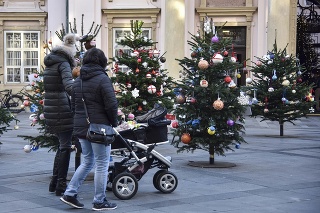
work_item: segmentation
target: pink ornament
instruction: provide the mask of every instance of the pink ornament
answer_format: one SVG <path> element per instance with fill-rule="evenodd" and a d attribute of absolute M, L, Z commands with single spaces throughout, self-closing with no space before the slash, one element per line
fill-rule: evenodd
<path fill-rule="evenodd" d="M 118 116 L 123 115 L 123 112 L 119 109 L 118 108 L 117 114 Z"/>
<path fill-rule="evenodd" d="M 45 118 L 43 113 L 42 112 L 39 116 L 40 120 L 44 120 Z"/>
<path fill-rule="evenodd" d="M 128 120 L 133 120 L 135 118 L 134 114 L 130 113 L 128 116 Z"/>
<path fill-rule="evenodd" d="M 37 118 L 33 118 L 32 123 L 35 124 L 38 122 Z"/>
<path fill-rule="evenodd" d="M 257 66 L 261 66 L 262 64 L 262 62 L 261 61 L 257 61 L 256 64 Z"/>

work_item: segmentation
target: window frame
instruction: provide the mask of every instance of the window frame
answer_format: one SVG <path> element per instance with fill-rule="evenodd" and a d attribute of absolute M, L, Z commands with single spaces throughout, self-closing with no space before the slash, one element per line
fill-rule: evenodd
<path fill-rule="evenodd" d="M 117 42 L 118 37 L 117 36 L 117 30 L 119 31 L 126 32 L 130 33 L 132 36 L 132 32 L 130 27 L 115 27 L 113 28 L 112 29 L 112 38 L 113 42 L 112 45 L 112 55 L 115 59 L 117 54 L 116 55 L 117 48 L 115 47 L 120 46 Z M 143 33 L 146 31 L 150 31 L 148 33 L 148 37 L 146 38 L 151 39 L 152 37 L 152 28 L 150 27 L 144 27 L 146 28 L 141 28 Z M 120 72 L 125 72 L 129 71 L 128 67 L 125 65 L 119 65 L 118 67 Z M 130 50 L 129 49 L 131 48 L 125 46 L 121 46 L 121 47 L 117 49 L 127 50 L 126 49 Z M 113 66 L 115 63 L 114 61 Z M 125 34 L 123 37 L 124 38 Z M 120 36 L 119 38 L 121 38 Z"/>
<path fill-rule="evenodd" d="M 13 85 L 18 84 L 24 84 L 29 83 L 28 75 L 39 71 L 41 64 L 41 31 L 39 30 L 22 31 L 20 30 L 5 30 L 4 33 L 4 49 L 3 53 L 4 57 L 4 83 Z M 20 47 L 8 47 L 8 36 L 6 35 L 11 34 L 20 34 Z M 8 60 L 10 59 L 7 54 L 11 51 L 16 53 L 20 52 L 20 64 L 16 65 L 8 65 Z M 9 77 L 9 69 L 13 69 L 13 76 L 15 76 L 14 69 L 20 69 L 19 75 L 20 81 L 15 81 L 13 77 L 13 81 L 8 81 Z M 36 34 L 37 38 L 35 42 L 31 40 L 27 40 L 25 37 L 26 34 Z M 28 44 L 35 44 L 36 47 L 24 47 Z M 32 55 L 36 55 L 35 59 Z"/>

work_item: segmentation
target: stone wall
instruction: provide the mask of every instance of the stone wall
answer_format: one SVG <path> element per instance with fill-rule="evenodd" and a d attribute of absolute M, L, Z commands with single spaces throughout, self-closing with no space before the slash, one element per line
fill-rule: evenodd
<path fill-rule="evenodd" d="M 207 0 L 207 7 L 232 7 L 245 6 L 246 4 L 246 0 Z"/>

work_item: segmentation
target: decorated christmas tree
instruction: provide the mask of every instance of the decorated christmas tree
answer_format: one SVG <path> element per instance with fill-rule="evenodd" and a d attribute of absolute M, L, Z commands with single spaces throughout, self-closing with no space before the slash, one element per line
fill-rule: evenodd
<path fill-rule="evenodd" d="M 245 110 L 244 106 L 239 103 L 238 98 L 240 94 L 240 90 L 233 81 L 234 77 L 241 65 L 239 64 L 234 56 L 231 39 L 218 37 L 214 24 L 211 19 L 205 18 L 203 22 L 203 31 L 195 35 L 191 34 L 192 38 L 188 43 L 191 47 L 191 58 L 186 57 L 182 59 L 177 59 L 183 70 L 180 75 L 182 79 L 176 91 L 176 100 L 177 104 L 175 114 L 177 120 L 172 122 L 174 129 L 174 139 L 171 143 L 178 148 L 178 152 L 187 151 L 193 151 L 199 149 L 204 150 L 209 152 L 209 164 L 215 164 L 214 156 L 217 154 L 224 156 L 226 151 L 233 150 L 245 141 L 242 136 L 244 129 L 244 119 L 243 114 Z"/>
<path fill-rule="evenodd" d="M 135 21 L 131 20 L 131 32 L 117 42 L 117 44 L 124 48 L 120 49 L 116 57 L 112 58 L 113 64 L 112 75 L 111 79 L 114 84 L 117 97 L 119 103 L 119 107 L 124 114 L 126 120 L 133 120 L 135 116 L 143 114 L 152 109 L 156 103 L 161 105 L 170 110 L 174 103 L 174 98 L 175 96 L 172 90 L 173 88 L 172 77 L 168 76 L 168 73 L 166 69 L 162 69 L 161 65 L 166 61 L 164 54 L 161 55 L 159 50 L 155 48 L 156 43 L 149 38 L 143 35 L 143 21 Z"/>
<path fill-rule="evenodd" d="M 31 113 L 29 117 L 30 122 L 30 126 L 34 128 L 36 127 L 40 134 L 36 136 L 20 135 L 18 137 L 22 137 L 26 140 L 28 140 L 30 145 L 26 145 L 24 149 L 26 153 L 27 152 L 33 151 L 37 150 L 40 146 L 43 147 L 50 147 L 50 149 L 55 150 L 58 148 L 59 142 L 57 137 L 53 134 L 46 132 L 45 127 L 45 120 L 43 112 L 44 94 L 44 87 L 42 78 L 44 69 L 43 69 L 37 73 L 30 74 L 28 77 L 30 81 L 30 86 L 24 88 L 21 92 L 24 96 L 23 107 L 28 107 Z"/>
<path fill-rule="evenodd" d="M 10 129 L 7 128 L 10 126 L 11 122 L 15 122 L 16 126 L 15 124 L 14 129 L 18 129 L 20 127 L 16 124 L 20 121 L 6 108 L 0 107 L 0 137 L 6 132 Z M 1 144 L 2 144 L 1 140 L 0 143 Z"/>
<path fill-rule="evenodd" d="M 24 88 L 21 92 L 24 96 L 24 100 L 23 107 L 29 107 L 31 114 L 29 118 L 30 120 L 30 126 L 34 127 L 36 126 L 39 133 L 37 136 L 20 135 L 19 137 L 23 137 L 24 139 L 29 141 L 30 145 L 25 146 L 25 151 L 28 152 L 37 150 L 40 147 L 49 147 L 51 150 L 56 151 L 59 145 L 59 141 L 55 134 L 47 133 L 45 126 L 45 120 L 43 112 L 44 94 L 44 87 L 42 78 L 44 69 L 42 66 L 42 69 L 36 73 L 30 74 L 28 77 L 30 81 L 30 85 Z M 84 54 L 85 50 L 92 46 L 92 42 L 99 32 L 102 25 L 97 25 L 93 22 L 89 31 L 87 34 L 84 34 L 83 25 L 83 19 L 84 15 L 82 15 L 81 28 L 81 34 L 79 42 L 80 43 L 77 47 L 77 53 L 75 57 L 78 62 L 78 66 L 73 71 L 73 76 L 76 78 L 80 69 L 82 58 Z M 69 32 L 77 34 L 76 19 L 74 19 L 73 27 L 71 21 L 69 24 L 69 28 L 66 30 L 62 23 L 62 29 L 55 32 L 60 41 L 63 41 L 64 36 Z M 52 47 L 51 37 L 49 41 L 44 42 L 44 49 L 51 51 Z M 74 144 L 77 145 L 75 138 L 74 140 Z"/>
<path fill-rule="evenodd" d="M 311 93 L 311 87 L 308 82 L 303 80 L 303 69 L 300 65 L 299 59 L 287 54 L 286 48 L 282 50 L 278 50 L 276 41 L 273 46 L 273 50 L 269 52 L 261 58 L 257 57 L 257 60 L 251 70 L 254 77 L 253 79 L 247 79 L 247 83 L 252 83 L 253 95 L 251 109 L 252 107 L 252 115 L 255 116 L 259 115 L 262 116 L 262 120 L 278 121 L 280 126 L 280 136 L 284 136 L 284 123 L 288 122 L 292 123 L 299 118 L 304 117 L 313 109 L 312 107 L 314 99 Z"/>

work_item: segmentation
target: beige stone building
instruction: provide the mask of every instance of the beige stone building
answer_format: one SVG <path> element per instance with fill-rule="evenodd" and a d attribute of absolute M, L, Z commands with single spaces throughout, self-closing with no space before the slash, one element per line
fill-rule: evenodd
<path fill-rule="evenodd" d="M 144 33 L 158 43 L 156 47 L 161 53 L 165 53 L 166 61 L 163 65 L 175 79 L 179 77 L 180 67 L 175 59 L 178 58 L 189 57 L 191 52 L 187 42 L 191 37 L 189 33 L 196 34 L 198 30 L 202 28 L 202 22 L 204 17 L 212 18 L 216 26 L 224 26 L 225 32 L 224 36 L 232 37 L 235 51 L 240 62 L 246 60 L 255 61 L 254 56 L 263 56 L 271 49 L 276 37 L 279 48 L 284 48 L 287 44 L 289 53 L 295 54 L 297 0 L 166 0 L 39 0 L 2 0 L 0 4 L 0 75 L 0 90 L 7 89 L 12 89 L 16 92 L 29 83 L 28 76 L 41 68 L 44 56 L 49 51 L 44 48 L 44 43 L 51 41 L 53 46 L 62 44 L 54 32 L 61 30 L 62 24 L 65 26 L 76 21 L 78 32 L 81 36 L 81 22 L 83 13 L 83 30 L 85 35 L 93 23 L 103 25 L 96 39 L 97 47 L 103 49 L 109 58 L 113 57 L 118 48 L 116 42 L 120 37 L 130 32 L 130 20 L 144 20 Z M 243 78 L 240 83 L 246 84 Z"/>

